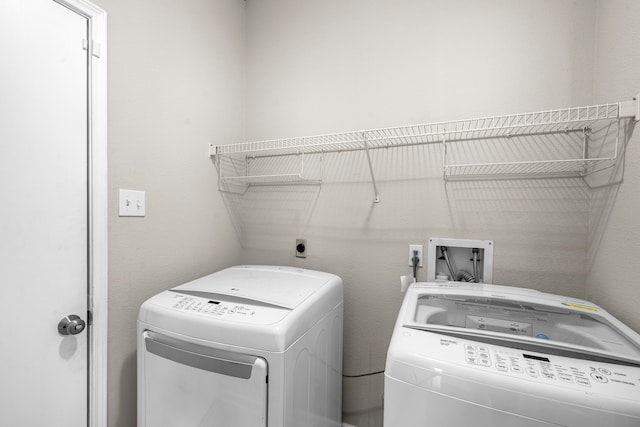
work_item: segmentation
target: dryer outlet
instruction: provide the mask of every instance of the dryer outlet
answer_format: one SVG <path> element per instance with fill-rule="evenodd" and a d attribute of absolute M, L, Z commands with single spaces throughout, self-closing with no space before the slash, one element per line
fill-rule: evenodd
<path fill-rule="evenodd" d="M 306 258 L 307 256 L 307 243 L 306 239 L 296 239 L 296 248 L 295 246 L 296 253 L 296 257 L 299 258 Z"/>

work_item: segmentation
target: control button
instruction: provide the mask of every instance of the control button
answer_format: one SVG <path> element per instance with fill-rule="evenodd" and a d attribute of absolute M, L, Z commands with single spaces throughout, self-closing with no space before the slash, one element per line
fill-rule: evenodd
<path fill-rule="evenodd" d="M 576 377 L 575 380 L 576 384 L 578 384 L 587 387 L 591 387 L 591 384 L 589 380 L 584 378 Z"/>
<path fill-rule="evenodd" d="M 536 369 L 532 368 L 527 368 L 526 371 L 527 374 L 532 377 L 537 378 L 539 375 L 538 371 Z"/>
<path fill-rule="evenodd" d="M 548 372 L 543 372 L 542 374 L 545 378 L 555 380 L 556 378 L 555 374 Z"/>
<path fill-rule="evenodd" d="M 512 371 L 518 373 L 522 373 L 525 371 L 520 366 L 516 365 L 512 365 L 511 368 Z"/>
<path fill-rule="evenodd" d="M 475 350 L 471 349 L 467 349 L 466 352 L 467 355 L 471 356 L 475 356 L 476 354 Z"/>
<path fill-rule="evenodd" d="M 564 382 L 571 383 L 573 383 L 573 378 L 572 376 L 568 374 L 564 374 L 560 373 L 561 374 L 558 374 L 560 380 Z"/>
<path fill-rule="evenodd" d="M 508 371 L 508 366 L 506 363 L 502 362 L 497 362 L 496 365 L 497 369 L 504 372 Z"/>
<path fill-rule="evenodd" d="M 485 346 L 480 346 L 479 348 L 478 346 L 478 351 L 482 353 L 487 353 L 489 352 L 488 348 L 484 347 Z"/>
<path fill-rule="evenodd" d="M 490 357 L 488 353 L 487 352 L 483 352 L 481 350 L 478 354 L 479 357 L 482 358 L 489 359 Z"/>
<path fill-rule="evenodd" d="M 469 351 L 475 352 L 475 347 L 471 345 L 466 345 L 465 348 L 468 352 Z"/>
<path fill-rule="evenodd" d="M 607 383 L 608 381 L 608 379 L 603 375 L 599 373 L 593 372 L 592 371 L 591 376 L 592 378 L 598 382 L 603 383 Z"/>
<path fill-rule="evenodd" d="M 491 363 L 489 359 L 482 358 L 479 360 L 479 364 L 482 366 L 488 367 L 491 366 Z"/>
<path fill-rule="evenodd" d="M 609 370 L 605 368 L 598 368 L 598 371 L 603 374 L 608 376 L 612 375 L 612 372 Z"/>
<path fill-rule="evenodd" d="M 472 364 L 477 364 L 477 360 L 476 357 L 470 356 L 469 355 L 466 359 L 467 363 Z"/>

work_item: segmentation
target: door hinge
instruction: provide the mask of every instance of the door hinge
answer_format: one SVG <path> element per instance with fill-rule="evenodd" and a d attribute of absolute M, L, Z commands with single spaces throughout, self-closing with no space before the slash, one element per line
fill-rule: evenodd
<path fill-rule="evenodd" d="M 90 51 L 91 55 L 97 58 L 100 58 L 101 54 L 101 44 L 92 40 L 91 43 L 91 49 Z M 83 39 L 83 50 L 88 50 L 89 45 L 89 41 L 85 39 Z"/>

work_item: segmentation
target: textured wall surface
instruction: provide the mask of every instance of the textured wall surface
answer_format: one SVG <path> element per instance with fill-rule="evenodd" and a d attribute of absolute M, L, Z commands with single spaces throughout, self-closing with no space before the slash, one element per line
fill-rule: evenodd
<path fill-rule="evenodd" d="M 622 167 L 611 172 L 608 179 L 600 183 L 602 187 L 594 192 L 591 211 L 591 243 L 589 272 L 586 291 L 587 297 L 605 308 L 640 333 L 640 319 L 638 308 L 640 304 L 640 289 L 635 267 L 640 249 L 640 222 L 637 215 L 640 210 L 640 198 L 638 191 L 640 184 L 640 133 L 636 124 L 635 129 L 629 129 L 630 137 Z M 640 29 L 637 24 L 637 18 L 640 14 L 640 3 L 632 0 L 607 0 L 597 2 L 597 23 L 595 65 L 595 102 L 607 102 L 630 99 L 640 93 Z"/>
<path fill-rule="evenodd" d="M 596 2 L 556 1 L 350 1 L 248 0 L 247 9 L 247 138 L 267 139 L 450 120 L 591 104 Z M 442 182 L 442 149 L 439 145 L 374 151 L 371 155 L 382 201 L 375 205 L 364 152 L 305 157 L 305 167 L 321 164 L 324 179 L 321 186 L 255 187 L 242 196 L 225 195 L 241 234 L 246 258 L 255 263 L 291 264 L 338 273 L 345 281 L 345 374 L 352 375 L 382 370 L 392 329 L 402 297 L 399 288 L 399 276 L 410 272 L 407 259 L 408 243 L 426 243 L 428 237 L 474 238 L 495 240 L 494 283 L 525 286 L 580 297 L 585 295 L 591 191 L 579 180 L 557 180 Z M 383 379 L 381 375 L 344 380 L 344 420 L 358 426 L 381 426 Z M 472 159 L 493 150 L 499 159 L 508 150 L 524 155 L 531 145 L 514 143 L 500 148 L 477 141 L 460 149 Z M 308 259 L 293 258 L 296 237 L 308 239 Z M 540 149 L 555 150 L 561 141 L 552 141 Z M 418 278 L 427 278 L 424 269 Z"/>
<path fill-rule="evenodd" d="M 108 425 L 115 427 L 132 427 L 136 425 L 136 317 L 140 304 L 154 294 L 186 281 L 235 263 L 239 255 L 239 241 L 223 200 L 217 190 L 215 168 L 207 156 L 207 145 L 212 142 L 243 138 L 244 104 L 244 3 L 236 0 L 134 1 L 97 0 L 98 5 L 108 12 L 109 86 L 109 330 Z M 121 218 L 117 216 L 118 188 L 146 190 L 146 218 Z"/>

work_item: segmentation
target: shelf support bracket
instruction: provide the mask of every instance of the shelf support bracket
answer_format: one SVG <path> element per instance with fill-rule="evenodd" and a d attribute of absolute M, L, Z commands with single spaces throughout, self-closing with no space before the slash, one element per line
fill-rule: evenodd
<path fill-rule="evenodd" d="M 362 132 L 361 135 L 368 163 L 370 173 L 373 186 L 374 194 L 374 203 L 379 203 L 380 199 L 378 190 L 372 165 L 368 144 L 365 132 Z"/>
<path fill-rule="evenodd" d="M 587 161 L 589 157 L 589 143 L 590 129 L 586 126 L 582 131 L 583 147 L 582 160 L 584 160 L 581 173 L 580 172 L 581 176 L 585 176 L 588 172 Z"/>
<path fill-rule="evenodd" d="M 588 145 L 590 132 L 589 128 L 584 127 L 582 131 L 583 147 L 582 160 L 587 160 L 589 156 L 589 149 Z"/>
<path fill-rule="evenodd" d="M 442 138 L 442 154 L 443 174 L 443 180 L 447 181 L 447 171 L 448 167 L 447 160 L 447 148 L 446 139 L 443 133 Z"/>
<path fill-rule="evenodd" d="M 629 117 L 636 121 L 640 121 L 640 93 L 634 97 L 632 101 L 624 101 L 619 103 L 619 118 L 624 118 Z"/>

